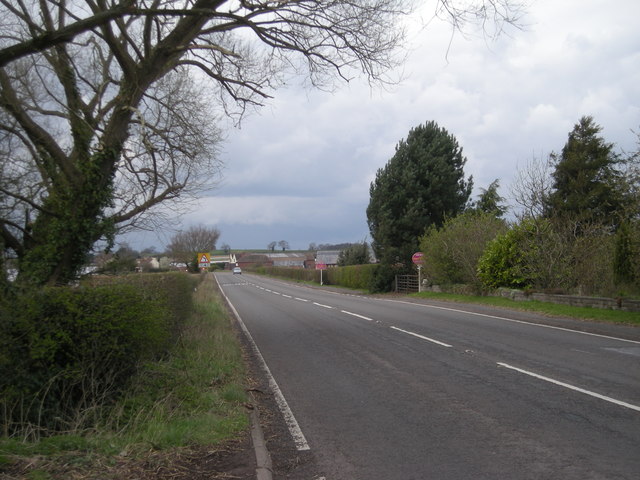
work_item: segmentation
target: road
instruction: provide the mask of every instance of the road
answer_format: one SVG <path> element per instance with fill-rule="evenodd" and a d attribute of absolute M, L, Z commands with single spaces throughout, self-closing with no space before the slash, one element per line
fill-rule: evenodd
<path fill-rule="evenodd" d="M 217 281 L 255 343 L 273 379 L 272 386 L 282 394 L 281 407 L 298 450 L 312 453 L 315 479 L 337 480 L 452 479 L 640 479 L 640 331 L 621 328 L 627 338 L 617 338 L 616 332 L 606 336 L 532 323 L 534 316 L 506 311 L 467 313 L 464 306 L 420 303 L 400 299 L 392 300 L 335 293 L 248 274 L 217 273 Z"/>

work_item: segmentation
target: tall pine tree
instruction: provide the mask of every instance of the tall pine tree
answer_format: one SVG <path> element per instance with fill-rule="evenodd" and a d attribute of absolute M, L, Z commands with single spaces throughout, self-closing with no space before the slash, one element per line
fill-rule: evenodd
<path fill-rule="evenodd" d="M 454 216 L 463 211 L 468 201 L 473 184 L 471 176 L 466 181 L 463 170 L 466 160 L 455 137 L 432 121 L 410 130 L 406 140 L 401 140 L 397 146 L 396 151 L 385 167 L 379 169 L 370 187 L 370 201 L 367 211 L 368 225 L 373 239 L 372 246 L 377 257 L 384 263 L 409 262 L 411 255 L 419 248 L 419 239 L 429 226 L 441 227 L 446 218 Z"/>
<path fill-rule="evenodd" d="M 585 116 L 574 126 L 560 155 L 554 155 L 555 169 L 552 175 L 554 183 L 546 202 L 546 211 L 548 216 L 569 218 L 579 222 L 595 222 L 608 224 L 615 226 L 619 224 L 625 201 L 624 195 L 618 187 L 623 176 L 617 166 L 622 162 L 613 151 L 613 144 L 608 143 L 599 135 L 602 129 L 590 116 Z"/>

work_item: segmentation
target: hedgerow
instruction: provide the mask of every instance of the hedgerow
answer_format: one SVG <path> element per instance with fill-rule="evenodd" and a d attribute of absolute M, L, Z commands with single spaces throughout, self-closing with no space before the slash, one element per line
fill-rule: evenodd
<path fill-rule="evenodd" d="M 11 290 L 0 300 L 0 408 L 5 436 L 20 435 L 26 438 L 56 432 L 90 428 L 127 387 L 129 380 L 142 362 L 162 356 L 172 344 L 186 315 L 191 312 L 191 296 L 196 280 L 184 275 L 147 275 L 115 280 L 104 280 L 75 287 L 51 287 L 21 291 Z"/>
<path fill-rule="evenodd" d="M 322 276 L 322 281 L 324 285 L 332 285 L 364 290 L 370 290 L 375 281 L 376 273 L 381 266 L 377 264 L 368 264 L 366 265 L 354 265 L 342 267 L 332 267 L 323 271 Z M 295 280 L 320 283 L 320 270 L 283 267 L 266 267 L 262 266 L 252 270 L 257 273 L 270 275 Z"/>

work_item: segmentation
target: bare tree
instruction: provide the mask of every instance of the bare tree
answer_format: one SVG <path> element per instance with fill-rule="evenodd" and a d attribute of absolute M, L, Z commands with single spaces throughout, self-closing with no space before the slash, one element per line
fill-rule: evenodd
<path fill-rule="evenodd" d="M 523 167 L 518 169 L 517 175 L 511 187 L 511 194 L 515 202 L 520 208 L 515 213 L 520 219 L 525 218 L 539 218 L 543 216 L 544 212 L 546 199 L 550 193 L 553 185 L 553 180 L 551 176 L 552 166 L 551 158 L 545 160 L 534 158 Z"/>
<path fill-rule="evenodd" d="M 176 260 L 187 265 L 198 253 L 208 253 L 216 249 L 216 244 L 220 236 L 220 231 L 214 227 L 207 227 L 203 225 L 197 225 L 190 228 L 173 236 L 171 241 L 167 248 L 167 254 Z"/>
<path fill-rule="evenodd" d="M 88 251 L 99 238 L 112 239 L 119 228 L 154 228 L 154 217 L 148 213 L 161 211 L 158 207 L 180 208 L 216 170 L 217 115 L 231 115 L 239 119 L 247 108 L 261 105 L 286 78 L 286 72 L 306 73 L 312 86 L 331 88 L 336 79 L 348 79 L 363 71 L 371 83 L 392 81 L 386 74 L 402 59 L 396 54 L 403 40 L 402 17 L 411 10 L 407 0 L 24 0 L 0 0 L 3 28 L 0 34 L 0 223 L 1 243 L 19 259 L 19 281 L 32 284 L 63 283 L 74 278 Z M 472 10 L 451 8 L 446 15 L 459 16 L 468 11 L 479 13 L 481 23 L 514 4 L 511 0 L 478 0 Z M 451 6 L 455 1 L 439 0 L 438 5 Z M 500 21 L 511 22 L 511 17 L 499 14 Z"/>
<path fill-rule="evenodd" d="M 278 243 L 278 246 L 284 251 L 289 248 L 289 244 L 288 242 L 284 240 L 280 240 Z"/>

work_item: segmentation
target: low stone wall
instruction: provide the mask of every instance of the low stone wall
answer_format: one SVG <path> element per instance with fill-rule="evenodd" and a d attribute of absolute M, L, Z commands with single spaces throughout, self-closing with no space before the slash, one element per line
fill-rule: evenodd
<path fill-rule="evenodd" d="M 523 291 L 517 290 L 500 289 L 495 295 L 510 298 L 514 300 L 536 300 L 540 301 L 574 306 L 600 308 L 636 312 L 640 312 L 640 301 L 620 298 L 593 297 L 573 295 L 565 295 L 538 293 L 525 294 Z"/>

